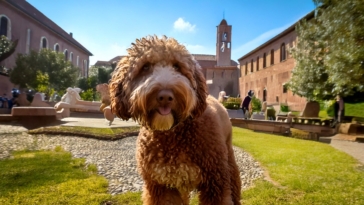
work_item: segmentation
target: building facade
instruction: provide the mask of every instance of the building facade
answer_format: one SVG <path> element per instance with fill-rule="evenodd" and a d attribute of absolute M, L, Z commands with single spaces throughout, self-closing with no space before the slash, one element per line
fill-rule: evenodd
<path fill-rule="evenodd" d="M 290 80 L 293 68 L 295 67 L 295 61 L 289 51 L 292 48 L 297 44 L 297 34 L 295 30 L 296 23 L 265 43 L 238 59 L 240 66 L 240 77 L 239 79 L 240 93 L 242 97 L 246 96 L 248 91 L 252 89 L 255 93 L 255 96 L 263 102 L 266 101 L 268 105 L 284 103 L 288 104 L 292 110 L 302 111 L 306 103 L 306 99 L 293 94 L 287 87 L 285 84 Z M 309 19 L 313 18 L 314 13 L 312 12 L 303 18 Z"/>
<path fill-rule="evenodd" d="M 13 41 L 18 39 L 18 44 L 14 53 L 0 64 L 6 68 L 11 68 L 15 66 L 15 60 L 18 52 L 19 53 L 27 54 L 32 50 L 38 51 L 43 48 L 45 48 L 59 52 L 63 52 L 65 55 L 65 59 L 71 61 L 73 65 L 80 69 L 80 76 L 84 76 L 87 77 L 89 62 L 89 58 L 93 54 L 89 51 L 77 41 L 73 37 L 72 33 L 68 33 L 26 1 L 24 0 L 0 0 L 0 35 L 5 35 L 9 39 Z M 9 85 L 2 85 L 3 80 L 0 84 L 0 93 L 4 92 L 8 93 L 12 90 L 5 90 L 5 88 L 9 89 Z"/>

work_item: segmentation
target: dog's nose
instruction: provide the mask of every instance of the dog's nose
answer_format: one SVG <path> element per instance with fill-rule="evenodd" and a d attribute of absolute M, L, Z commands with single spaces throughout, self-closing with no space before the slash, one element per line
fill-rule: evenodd
<path fill-rule="evenodd" d="M 160 103 L 170 103 L 174 100 L 174 96 L 172 91 L 168 90 L 162 90 L 158 93 L 157 100 Z"/>

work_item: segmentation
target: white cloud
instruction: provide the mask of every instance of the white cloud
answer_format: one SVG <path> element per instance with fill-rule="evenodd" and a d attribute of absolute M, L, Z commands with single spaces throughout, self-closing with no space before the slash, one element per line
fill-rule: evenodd
<path fill-rule="evenodd" d="M 174 23 L 174 29 L 178 31 L 182 31 L 193 32 L 195 31 L 196 25 L 192 25 L 192 24 L 186 21 L 184 21 L 184 19 L 180 17 L 180 18 L 177 19 Z"/>
<path fill-rule="evenodd" d="M 259 46 L 263 44 L 289 27 L 291 24 L 270 30 L 262 34 L 250 41 L 232 50 L 232 59 L 235 60 L 236 60 L 241 57 L 253 50 Z"/>

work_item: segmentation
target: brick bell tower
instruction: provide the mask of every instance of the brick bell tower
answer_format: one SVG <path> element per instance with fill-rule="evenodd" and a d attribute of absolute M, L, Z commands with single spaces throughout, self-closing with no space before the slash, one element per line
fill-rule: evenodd
<path fill-rule="evenodd" d="M 217 66 L 231 66 L 231 36 L 232 26 L 227 24 L 227 22 L 224 18 L 219 25 L 217 27 L 217 32 L 216 51 L 216 56 Z"/>

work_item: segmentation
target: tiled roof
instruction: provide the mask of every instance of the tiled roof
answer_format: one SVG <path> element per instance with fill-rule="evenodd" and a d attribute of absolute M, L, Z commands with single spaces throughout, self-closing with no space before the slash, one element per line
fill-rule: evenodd
<path fill-rule="evenodd" d="M 103 66 L 108 67 L 106 66 L 111 66 L 113 62 L 119 62 L 121 59 L 122 58 L 126 56 L 117 56 L 108 61 L 97 61 L 94 66 Z"/>
<path fill-rule="evenodd" d="M 94 55 L 89 51 L 77 41 L 68 33 L 65 31 L 55 23 L 34 7 L 26 1 L 24 0 L 6 0 L 4 1 L 16 8 L 30 17 L 36 21 L 43 25 L 63 38 L 69 42 L 87 53 L 91 56 Z"/>
<path fill-rule="evenodd" d="M 117 56 L 113 58 L 108 62 L 113 63 L 114 61 L 118 62 L 119 61 L 124 57 L 126 56 Z"/>
<path fill-rule="evenodd" d="M 99 67 L 103 66 L 106 67 L 111 66 L 110 62 L 108 61 L 98 61 L 93 65 Z"/>
<path fill-rule="evenodd" d="M 196 60 L 205 60 L 216 61 L 216 59 L 215 55 L 199 54 L 192 54 Z"/>
<path fill-rule="evenodd" d="M 227 22 L 224 18 L 220 23 L 219 25 L 227 25 Z"/>

